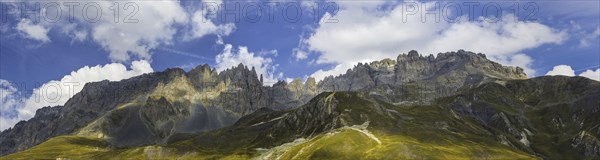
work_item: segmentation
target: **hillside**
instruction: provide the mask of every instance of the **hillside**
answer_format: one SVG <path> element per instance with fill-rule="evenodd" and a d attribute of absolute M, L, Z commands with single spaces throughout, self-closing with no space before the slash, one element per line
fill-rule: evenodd
<path fill-rule="evenodd" d="M 537 159 L 541 158 L 560 159 L 568 158 L 585 159 L 600 159 L 600 82 L 581 77 L 546 76 L 527 79 L 521 68 L 505 67 L 489 60 L 484 55 L 463 51 L 443 53 L 433 56 L 423 57 L 412 51 L 397 57 L 396 61 L 388 59 L 367 64 L 359 64 L 342 75 L 329 77 L 319 82 L 309 78 L 305 83 L 295 80 L 289 83 L 281 81 L 271 86 L 263 86 L 262 78 L 253 70 L 241 65 L 219 73 L 207 65 L 200 66 L 188 72 L 178 69 L 148 74 L 118 82 L 105 81 L 87 84 L 84 89 L 63 106 L 41 108 L 34 118 L 0 133 L 1 150 L 6 159 L 69 158 L 81 159 L 98 158 L 181 158 L 272 159 L 276 158 L 291 159 L 354 159 L 358 158 L 381 159 L 397 158 L 414 159 L 432 158 L 437 159 L 472 158 L 483 159 Z"/>

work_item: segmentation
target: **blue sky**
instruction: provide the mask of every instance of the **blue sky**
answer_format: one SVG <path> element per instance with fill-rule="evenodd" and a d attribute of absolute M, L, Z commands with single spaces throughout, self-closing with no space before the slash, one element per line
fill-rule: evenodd
<path fill-rule="evenodd" d="M 124 1 L 116 1 L 119 7 L 118 22 L 114 21 L 114 2 L 100 1 L 84 1 L 75 6 L 73 18 L 69 18 L 68 7 L 61 1 L 22 2 L 18 1 L 1 2 L 0 77 L 2 96 L 1 129 L 8 128 L 18 120 L 28 119 L 37 108 L 46 105 L 62 105 L 70 95 L 66 95 L 60 101 L 32 104 L 30 95 L 22 95 L 38 90 L 52 81 L 86 83 L 105 79 L 118 80 L 153 71 L 161 71 L 167 68 L 178 67 L 188 70 L 198 65 L 206 63 L 220 70 L 242 63 L 255 67 L 271 81 L 312 76 L 320 79 L 328 75 L 342 74 L 356 63 L 395 57 L 416 48 L 421 54 L 433 54 L 461 49 L 484 53 L 490 58 L 502 64 L 525 68 L 530 77 L 548 74 L 581 75 L 598 80 L 600 60 L 600 1 L 594 1 L 413 1 L 406 2 L 366 1 L 326 1 L 306 2 L 284 1 L 275 6 L 267 1 L 132 1 Z M 205 6 L 235 7 L 236 2 L 241 8 L 233 12 L 240 17 L 239 22 L 223 8 L 215 10 Z M 35 21 L 35 16 L 21 14 L 20 5 L 25 5 L 30 12 L 40 12 L 40 21 Z M 101 9 L 102 17 L 94 20 L 95 6 Z M 136 19 L 131 23 L 123 23 L 129 13 L 136 13 L 127 20 Z M 440 16 L 441 21 L 435 21 L 435 15 L 428 15 L 426 9 Z M 257 7 L 260 7 L 260 19 L 255 22 Z M 269 6 L 275 9 L 271 20 Z M 295 21 L 296 13 L 301 12 L 301 17 Z M 476 5 L 471 12 L 467 5 Z M 61 17 L 52 19 L 58 15 L 56 11 L 60 11 Z M 37 3 L 41 6 L 39 10 L 34 9 Z M 448 21 L 459 18 L 458 22 Z M 315 6 L 319 8 L 317 12 L 313 10 Z M 427 19 L 422 21 L 423 13 Z M 60 10 L 53 7 L 60 6 Z"/>

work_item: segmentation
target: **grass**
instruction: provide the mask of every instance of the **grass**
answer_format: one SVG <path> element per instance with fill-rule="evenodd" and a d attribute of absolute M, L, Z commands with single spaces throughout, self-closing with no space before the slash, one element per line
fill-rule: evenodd
<path fill-rule="evenodd" d="M 108 144 L 102 140 L 98 139 L 78 137 L 76 136 L 60 136 L 51 139 L 39 145 L 33 147 L 24 151 L 12 154 L 5 156 L 0 159 L 42 159 L 59 158 L 82 159 L 90 159 L 95 156 L 99 154 L 105 153 L 108 149 Z"/>
<path fill-rule="evenodd" d="M 401 135 L 373 134 L 382 143 L 380 143 L 363 133 L 356 130 L 346 128 L 342 128 L 326 134 L 322 134 L 309 140 L 284 148 L 272 149 L 261 154 L 262 158 L 269 159 L 275 159 L 279 158 L 284 159 L 537 159 L 523 152 L 512 150 L 505 146 L 491 146 L 484 144 L 468 141 L 447 141 L 440 143 L 423 142 L 415 138 Z"/>
<path fill-rule="evenodd" d="M 229 155 L 211 155 L 196 153 L 188 153 L 178 154 L 175 149 L 166 147 L 156 146 L 150 146 L 122 149 L 112 148 L 103 140 L 99 139 L 74 136 L 60 136 L 51 139 L 41 144 L 24 151 L 8 155 L 0 158 L 2 160 L 27 159 L 195 159 L 212 159 L 216 158 L 223 159 L 250 159 L 249 155 L 239 155 L 235 154 Z"/>

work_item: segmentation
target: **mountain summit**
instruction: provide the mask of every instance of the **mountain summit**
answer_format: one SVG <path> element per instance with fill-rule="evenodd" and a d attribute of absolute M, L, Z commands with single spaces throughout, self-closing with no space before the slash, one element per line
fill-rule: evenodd
<path fill-rule="evenodd" d="M 352 158 L 367 157 L 377 159 L 386 159 L 395 157 L 414 158 L 557 158 L 574 157 L 594 159 L 600 157 L 600 117 L 600 84 L 596 81 L 580 77 L 540 77 L 528 79 L 521 68 L 503 66 L 487 59 L 484 55 L 460 50 L 423 57 L 415 51 L 399 55 L 396 60 L 386 59 L 365 64 L 360 63 L 341 75 L 327 77 L 318 83 L 312 77 L 303 82 L 299 78 L 290 82 L 280 81 L 270 86 L 265 86 L 261 75 L 241 64 L 232 68 L 219 72 L 207 65 L 201 65 L 187 72 L 178 68 L 147 74 L 117 82 L 106 81 L 89 83 L 63 106 L 47 107 L 38 110 L 34 118 L 21 122 L 0 134 L 1 154 L 11 158 L 121 158 L 142 157 L 165 158 L 173 157 L 242 158 L 260 157 L 268 159 L 279 157 L 290 159 L 347 157 Z M 81 148 L 77 150 L 69 150 L 56 145 Z"/>

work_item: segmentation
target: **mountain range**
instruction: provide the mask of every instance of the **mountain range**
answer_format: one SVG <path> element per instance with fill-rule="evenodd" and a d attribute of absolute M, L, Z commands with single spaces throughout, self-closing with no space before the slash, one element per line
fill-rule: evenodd
<path fill-rule="evenodd" d="M 484 54 L 460 50 L 435 55 L 423 56 L 413 50 L 394 59 L 385 59 L 368 63 L 359 63 L 344 74 L 327 77 L 317 82 L 314 78 L 296 79 L 290 82 L 282 81 L 266 86 L 261 74 L 242 64 L 220 72 L 206 64 L 187 71 L 177 68 L 146 74 L 117 82 L 105 81 L 89 83 L 62 106 L 45 107 L 38 110 L 32 119 L 19 122 L 15 126 L 0 133 L 0 159 L 38 159 L 61 158 L 84 159 L 159 159 L 168 158 L 197 159 L 431 159 L 454 159 L 458 158 L 497 159 L 600 159 L 600 82 L 583 77 L 545 76 L 529 78 L 520 67 L 507 67 L 487 59 Z"/>

